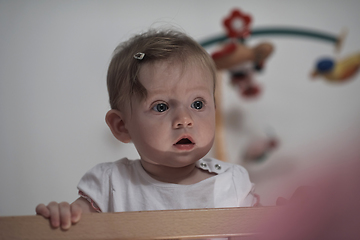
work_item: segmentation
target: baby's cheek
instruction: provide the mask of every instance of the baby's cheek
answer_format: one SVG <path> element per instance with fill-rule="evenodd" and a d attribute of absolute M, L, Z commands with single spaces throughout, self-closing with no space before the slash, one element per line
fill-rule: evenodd
<path fill-rule="evenodd" d="M 157 149 L 157 146 L 162 145 L 161 143 L 162 143 L 165 141 L 164 136 L 164 130 L 158 127 L 153 126 L 146 129 L 142 129 L 142 135 L 143 141 L 147 144 L 152 147 L 156 147 Z"/>
<path fill-rule="evenodd" d="M 216 126 L 215 117 L 211 114 L 209 114 L 202 119 L 203 124 L 202 124 L 206 129 L 209 133 L 214 132 L 215 132 L 215 124 Z"/>
<path fill-rule="evenodd" d="M 206 145 L 210 144 L 214 141 L 215 135 L 215 123 L 208 123 L 210 122 L 202 124 L 201 128 L 199 132 L 199 136 L 201 137 L 201 140 L 205 146 Z"/>

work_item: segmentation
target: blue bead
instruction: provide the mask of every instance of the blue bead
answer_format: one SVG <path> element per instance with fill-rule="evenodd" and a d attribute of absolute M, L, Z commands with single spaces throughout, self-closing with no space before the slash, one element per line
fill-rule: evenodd
<path fill-rule="evenodd" d="M 320 59 L 317 63 L 317 70 L 320 72 L 327 72 L 332 70 L 335 64 L 333 59 L 329 58 L 322 58 L 324 59 Z"/>

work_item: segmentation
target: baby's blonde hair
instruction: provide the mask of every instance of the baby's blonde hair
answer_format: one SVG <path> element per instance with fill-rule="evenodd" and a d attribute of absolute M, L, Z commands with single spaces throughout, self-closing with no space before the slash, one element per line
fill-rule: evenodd
<path fill-rule="evenodd" d="M 112 109 L 121 109 L 126 103 L 130 103 L 133 96 L 139 97 L 141 100 L 146 98 L 147 92 L 145 88 L 138 79 L 138 76 L 141 66 L 146 63 L 153 63 L 157 61 L 172 60 L 179 60 L 178 62 L 185 64 L 191 58 L 197 61 L 211 72 L 213 79 L 214 90 L 215 92 L 216 73 L 216 69 L 212 59 L 203 47 L 202 47 L 194 40 L 185 34 L 181 32 L 173 30 L 149 30 L 148 32 L 134 36 L 127 41 L 119 45 L 114 51 L 113 56 L 108 69 L 107 78 L 107 84 L 109 95 L 109 101 Z M 133 56 L 139 53 L 144 53 L 143 59 L 138 59 Z"/>

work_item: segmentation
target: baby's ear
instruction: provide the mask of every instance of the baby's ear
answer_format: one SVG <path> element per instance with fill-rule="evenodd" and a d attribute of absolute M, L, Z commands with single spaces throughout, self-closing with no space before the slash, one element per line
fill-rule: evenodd
<path fill-rule="evenodd" d="M 113 109 L 109 111 L 108 111 L 105 118 L 106 122 L 115 138 L 124 143 L 128 143 L 131 141 L 131 137 L 127 129 L 126 128 L 125 123 L 123 117 L 122 118 L 123 114 L 120 111 Z"/>

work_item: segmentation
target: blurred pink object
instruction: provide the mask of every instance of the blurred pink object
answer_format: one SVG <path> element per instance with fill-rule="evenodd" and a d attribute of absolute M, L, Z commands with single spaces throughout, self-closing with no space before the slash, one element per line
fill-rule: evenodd
<path fill-rule="evenodd" d="M 314 187 L 308 188 L 300 188 L 285 206 L 280 207 L 278 212 L 265 221 L 261 229 L 262 235 L 259 239 L 274 240 L 353 240 L 360 240 L 360 169 L 359 154 L 351 161 L 345 160 L 340 162 L 329 171 L 324 172 L 315 178 Z"/>

